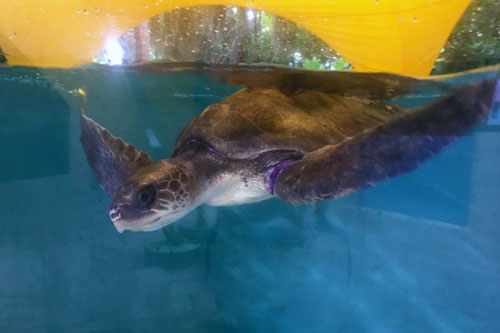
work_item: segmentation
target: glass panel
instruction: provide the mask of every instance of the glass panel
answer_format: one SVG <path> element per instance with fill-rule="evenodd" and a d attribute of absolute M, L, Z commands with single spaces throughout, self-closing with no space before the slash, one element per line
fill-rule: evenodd
<path fill-rule="evenodd" d="M 257 162 L 263 151 L 243 157 L 228 156 L 234 136 L 249 135 L 239 142 L 243 156 L 251 149 L 271 147 L 273 151 L 289 153 L 291 139 L 299 146 L 313 137 L 320 140 L 332 121 L 290 116 L 294 111 L 307 115 L 321 110 L 346 125 L 337 127 L 335 133 L 353 130 L 353 133 L 331 144 L 338 148 L 364 143 L 329 166 L 348 165 L 339 178 L 345 179 L 360 166 L 356 158 L 381 148 L 374 143 L 379 137 L 363 140 L 379 127 L 368 126 L 367 130 L 354 131 L 388 113 L 394 116 L 390 134 L 396 140 L 410 138 L 412 143 L 428 136 L 418 131 L 435 123 L 454 128 L 467 123 L 469 115 L 446 118 L 456 110 L 481 111 L 486 102 L 470 92 L 454 95 L 451 111 L 445 99 L 420 123 L 402 129 L 396 125 L 405 112 L 415 111 L 414 109 L 441 98 L 449 98 L 450 89 L 481 80 L 498 80 L 499 67 L 481 68 L 474 72 L 423 81 L 376 73 L 362 74 L 353 71 L 304 71 L 303 69 L 351 69 L 351 66 L 329 46 L 300 26 L 265 12 L 232 6 L 201 6 L 166 12 L 132 28 L 120 39 L 110 39 L 94 63 L 71 69 L 15 67 L 5 64 L 7 59 L 0 49 L 0 332 L 500 332 L 500 84 L 489 120 L 460 135 L 458 141 L 409 173 L 380 182 L 344 197 L 299 206 L 288 205 L 278 198 L 233 206 L 202 205 L 172 224 L 151 232 L 117 232 L 109 216 L 113 198 L 101 188 L 80 141 L 82 123 L 78 112 L 81 100 L 74 90 L 84 89 L 88 100 L 86 115 L 118 137 L 157 160 L 169 159 L 180 134 L 204 109 L 219 107 L 222 115 L 217 121 L 192 129 L 191 158 L 198 187 L 217 189 L 201 199 L 235 200 L 247 194 L 246 186 L 265 179 L 266 185 L 293 163 L 289 159 L 272 166 Z M 435 66 L 435 74 L 453 72 L 498 63 L 499 1 L 476 0 L 459 23 Z M 431 131 L 431 139 L 412 154 L 417 157 L 433 147 L 434 140 L 458 136 L 441 128 Z M 348 184 L 372 174 L 382 159 L 379 154 L 361 164 L 362 171 Z M 385 151 L 390 170 L 407 151 Z M 290 130 L 279 137 L 264 137 L 259 145 L 248 144 L 258 134 Z M 232 109 L 228 98 L 258 91 Z M 106 3 L 78 15 L 106 15 Z M 106 180 L 121 176 L 122 165 L 110 167 Z M 355 116 L 375 106 L 383 106 L 379 113 L 361 118 Z M 252 109 L 267 94 L 284 97 Z M 321 175 L 331 169 L 319 166 L 304 176 Z M 320 178 L 315 187 L 319 192 L 334 177 Z M 378 0 L 369 3 L 375 7 L 394 6 L 395 3 Z M 300 125 L 317 129 L 301 137 Z M 92 133 L 100 145 L 111 137 Z M 200 62 L 218 65 L 190 67 L 185 62 Z M 128 147 L 116 155 L 124 159 L 133 149 Z M 250 114 L 268 117 L 259 124 Z M 294 67 L 292 74 L 282 66 L 273 67 L 269 63 Z M 396 104 L 413 111 L 398 111 Z M 227 167 L 215 178 L 207 177 Z M 406 93 L 393 99 L 396 90 Z M 97 150 L 103 159 L 111 155 Z M 259 178 L 247 175 L 259 170 Z M 437 1 L 422 1 L 428 7 Z M 245 91 L 245 82 L 255 85 Z M 155 173 L 141 170 L 153 178 Z"/>

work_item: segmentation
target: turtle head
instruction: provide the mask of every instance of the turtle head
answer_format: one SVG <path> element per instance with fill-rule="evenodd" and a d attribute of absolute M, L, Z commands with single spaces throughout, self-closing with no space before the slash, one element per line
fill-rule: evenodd
<path fill-rule="evenodd" d="M 120 232 L 125 230 L 138 231 L 151 231 L 159 229 L 179 219 L 196 207 L 195 200 L 196 186 L 193 178 L 185 167 L 175 164 L 168 160 L 162 160 L 139 169 L 129 177 L 125 183 L 118 187 L 113 197 L 109 215 L 116 229 Z"/>
<path fill-rule="evenodd" d="M 151 231 L 156 230 L 179 219 L 197 206 L 198 181 L 195 172 L 190 171 L 190 165 L 172 159 L 154 162 L 148 154 L 140 151 L 120 138 L 113 136 L 109 131 L 86 116 L 85 111 L 86 99 L 84 94 L 80 93 L 82 97 L 81 116 L 81 134 L 80 139 L 89 164 L 93 170 L 99 183 L 104 190 L 113 197 L 112 203 L 109 215 L 117 230 L 121 233 L 125 230 L 138 231 Z"/>

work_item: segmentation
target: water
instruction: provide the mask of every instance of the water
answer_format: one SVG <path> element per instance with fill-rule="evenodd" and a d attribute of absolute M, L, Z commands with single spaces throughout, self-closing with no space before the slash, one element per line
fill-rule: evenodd
<path fill-rule="evenodd" d="M 87 331 L 242 332 L 500 332 L 500 207 L 498 203 L 500 183 L 500 137 L 498 127 L 484 125 L 414 172 L 342 199 L 322 202 L 315 206 L 291 207 L 275 199 L 251 205 L 219 208 L 201 207 L 169 228 L 170 237 L 201 245 L 198 250 L 178 260 L 173 256 L 159 258 L 145 254 L 145 248 L 165 237 L 162 232 L 117 234 L 107 215 L 111 199 L 100 189 L 79 144 L 78 100 L 66 92 L 83 86 L 89 95 L 88 115 L 111 131 L 157 159 L 167 157 L 180 130 L 202 109 L 237 91 L 238 87 L 218 84 L 200 74 L 184 73 L 141 74 L 121 71 L 105 72 L 93 69 L 39 71 L 31 68 L 0 68 L 0 144 L 2 155 L 0 176 L 0 331 L 69 332 Z"/>

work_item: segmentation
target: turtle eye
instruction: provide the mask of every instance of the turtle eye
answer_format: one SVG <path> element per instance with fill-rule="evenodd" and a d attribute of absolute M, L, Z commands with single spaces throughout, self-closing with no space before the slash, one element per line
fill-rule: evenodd
<path fill-rule="evenodd" d="M 154 202 L 156 198 L 156 190 L 154 186 L 152 185 L 147 185 L 143 187 L 137 192 L 137 200 L 140 206 L 144 208 L 149 208 Z"/>

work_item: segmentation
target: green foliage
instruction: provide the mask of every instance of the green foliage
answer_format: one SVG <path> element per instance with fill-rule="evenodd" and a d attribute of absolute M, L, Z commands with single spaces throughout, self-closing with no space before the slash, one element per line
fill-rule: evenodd
<path fill-rule="evenodd" d="M 125 48 L 125 63 L 131 63 L 153 61 L 199 61 L 207 63 L 233 64 L 270 63 L 314 69 L 350 69 L 350 64 L 324 42 L 302 27 L 283 18 L 261 11 L 231 6 L 201 6 L 173 10 L 159 15 L 150 19 L 147 24 L 143 24 L 131 30 L 121 38 L 120 42 Z"/>
<path fill-rule="evenodd" d="M 318 57 L 314 56 L 310 59 L 307 58 L 303 60 L 301 64 L 297 66 L 313 70 L 348 70 L 352 68 L 350 64 L 341 56 L 336 56 L 333 60 L 322 63 Z"/>
<path fill-rule="evenodd" d="M 351 69 L 351 65 L 343 58 L 339 56 L 335 60 L 331 65 L 331 69 L 340 70 L 342 70 Z"/>
<path fill-rule="evenodd" d="M 315 56 L 313 56 L 312 59 L 304 59 L 303 64 L 302 62 L 302 67 L 307 69 L 316 70 L 322 70 L 326 68 L 327 67 L 323 64 L 319 62 L 321 61 Z"/>
<path fill-rule="evenodd" d="M 441 74 L 461 71 L 500 63 L 500 0 L 475 0 L 464 13 L 451 34 L 440 56 L 437 60 L 434 67 L 433 74 Z"/>

